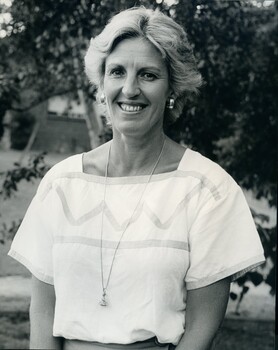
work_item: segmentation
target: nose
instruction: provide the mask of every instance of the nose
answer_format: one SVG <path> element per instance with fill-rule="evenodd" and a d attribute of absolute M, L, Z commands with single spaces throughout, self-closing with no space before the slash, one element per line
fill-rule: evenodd
<path fill-rule="evenodd" d="M 127 76 L 124 82 L 122 89 L 123 94 L 128 98 L 130 98 L 138 96 L 140 93 L 140 88 L 139 88 L 137 80 L 135 76 Z"/>

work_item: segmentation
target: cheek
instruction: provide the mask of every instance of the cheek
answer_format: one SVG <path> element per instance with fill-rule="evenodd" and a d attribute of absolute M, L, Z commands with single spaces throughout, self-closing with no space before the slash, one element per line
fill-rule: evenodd
<path fill-rule="evenodd" d="M 112 81 L 108 79 L 104 79 L 103 89 L 104 93 L 109 100 L 113 95 L 115 95 L 117 87 L 117 85 Z"/>
<path fill-rule="evenodd" d="M 169 94 L 169 88 L 167 83 L 166 85 L 165 81 L 163 84 L 158 84 L 154 86 L 150 92 L 150 94 L 152 94 L 154 100 L 157 100 L 162 102 L 162 100 L 166 100 Z"/>
<path fill-rule="evenodd" d="M 154 93 L 153 93 L 151 98 L 154 103 L 158 109 L 164 109 L 166 102 L 166 101 L 168 97 L 168 89 L 161 89 L 160 92 L 158 88 Z"/>

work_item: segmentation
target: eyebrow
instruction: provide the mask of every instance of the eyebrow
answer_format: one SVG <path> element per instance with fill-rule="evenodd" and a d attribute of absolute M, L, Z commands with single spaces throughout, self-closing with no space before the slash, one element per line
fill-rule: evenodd
<path fill-rule="evenodd" d="M 156 66 L 147 65 L 146 67 L 145 65 L 141 67 L 140 66 L 138 70 L 140 71 L 141 70 L 153 70 L 157 72 L 162 72 L 162 69 Z M 111 68 L 109 69 L 116 67 L 124 68 L 124 65 L 116 63 L 111 63 L 109 64 L 108 64 L 106 68 Z"/>

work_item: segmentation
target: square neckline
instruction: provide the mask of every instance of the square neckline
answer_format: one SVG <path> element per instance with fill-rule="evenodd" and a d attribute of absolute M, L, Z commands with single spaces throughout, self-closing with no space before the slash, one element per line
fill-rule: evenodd
<path fill-rule="evenodd" d="M 107 184 L 134 183 L 144 183 L 149 180 L 149 174 L 145 175 L 136 175 L 126 176 L 114 177 L 108 176 L 106 180 Z M 182 156 L 176 169 L 174 170 L 162 173 L 157 173 L 152 175 L 150 181 L 151 182 L 169 178 L 174 176 L 177 172 L 181 170 L 182 164 L 186 162 L 186 159 L 190 150 L 187 146 Z M 81 164 L 80 169 L 82 175 L 88 180 L 103 183 L 105 183 L 105 176 L 101 175 L 91 174 L 84 172 L 83 159 L 86 152 L 80 153 L 80 160 Z"/>

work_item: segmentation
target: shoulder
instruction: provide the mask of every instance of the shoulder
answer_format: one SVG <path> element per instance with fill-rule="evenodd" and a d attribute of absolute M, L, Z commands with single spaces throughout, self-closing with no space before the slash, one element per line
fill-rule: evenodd
<path fill-rule="evenodd" d="M 40 194 L 47 192 L 52 186 L 53 182 L 58 179 L 67 176 L 67 174 L 72 173 L 81 173 L 82 171 L 82 160 L 83 154 L 78 154 L 68 157 L 52 166 L 44 176 L 40 183 L 39 187 L 37 192 Z"/>
<path fill-rule="evenodd" d="M 101 175 L 105 168 L 107 150 L 109 146 L 109 142 L 108 142 L 88 152 L 84 153 L 77 154 L 69 157 L 59 162 L 52 167 L 45 175 L 42 180 L 38 189 L 38 192 L 45 192 L 53 186 L 53 183 L 60 179 L 72 176 L 76 176 L 77 173 L 82 174 L 84 173 L 97 175 Z"/>
<path fill-rule="evenodd" d="M 45 176 L 48 179 L 54 178 L 65 173 L 74 172 L 82 172 L 82 160 L 83 154 L 77 154 L 69 157 L 57 163 L 49 170 Z"/>
<path fill-rule="evenodd" d="M 233 189 L 237 188 L 238 186 L 234 179 L 228 174 L 228 172 L 215 162 L 199 153 L 188 148 L 185 153 L 180 166 L 180 170 L 187 173 L 187 175 L 194 177 L 200 181 L 204 186 L 209 188 L 220 195 L 220 196 L 226 194 Z"/>

